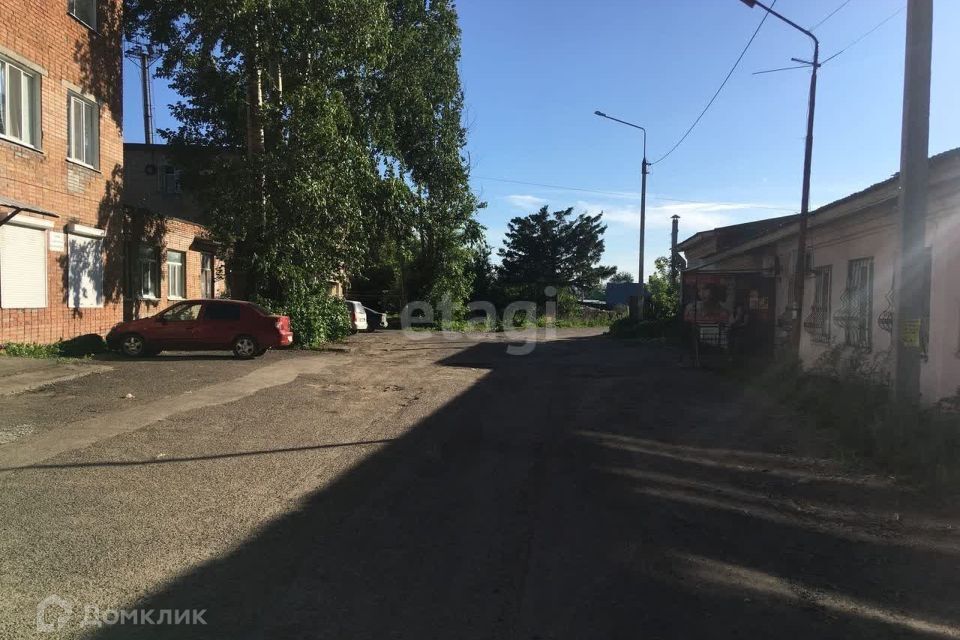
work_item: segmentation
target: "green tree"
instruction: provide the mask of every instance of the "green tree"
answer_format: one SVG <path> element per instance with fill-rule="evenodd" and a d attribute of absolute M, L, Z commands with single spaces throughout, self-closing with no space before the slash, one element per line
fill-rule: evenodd
<path fill-rule="evenodd" d="M 617 272 L 609 278 L 609 282 L 614 283 L 633 283 L 633 277 L 631 273 L 625 272 Z"/>
<path fill-rule="evenodd" d="M 537 213 L 514 218 L 509 222 L 504 245 L 499 251 L 501 262 L 498 273 L 501 284 L 530 299 L 539 300 L 543 298 L 543 289 L 548 286 L 585 291 L 598 286 L 601 280 L 615 273 L 615 267 L 600 266 L 604 245 L 603 235 L 607 227 L 602 222 L 602 213 L 594 216 L 583 214 L 573 217 L 573 208 L 551 212 L 545 205 Z"/>
<path fill-rule="evenodd" d="M 146 39 L 162 47 L 160 71 L 183 98 L 171 109 L 180 126 L 162 133 L 187 171 L 186 186 L 194 191 L 210 216 L 211 228 L 234 272 L 245 277 L 234 282 L 236 292 L 291 312 L 296 325 L 340 307 L 321 301 L 317 309 L 296 309 L 324 296 L 328 282 L 379 270 L 389 272 L 405 296 L 465 298 L 469 292 L 470 245 L 481 232 L 473 217 L 479 205 L 468 186 L 468 168 L 463 151 L 467 135 L 461 123 L 463 99 L 458 70 L 460 34 L 455 10 L 450 0 L 351 0 L 228 0 L 129 0 L 126 11 L 128 37 Z M 299 335 L 323 334 L 300 327 Z"/>
<path fill-rule="evenodd" d="M 655 271 L 648 278 L 647 288 L 649 294 L 652 319 L 667 319 L 675 317 L 678 312 L 680 297 L 680 286 L 678 281 L 670 278 L 670 259 L 664 255 L 655 259 Z"/>

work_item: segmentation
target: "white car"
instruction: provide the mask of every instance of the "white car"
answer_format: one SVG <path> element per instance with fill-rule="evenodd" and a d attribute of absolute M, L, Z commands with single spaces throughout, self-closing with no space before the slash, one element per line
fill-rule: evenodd
<path fill-rule="evenodd" d="M 368 329 L 367 317 L 365 310 L 362 304 L 357 301 L 345 300 L 345 302 L 350 318 L 352 332 L 365 331 Z"/>

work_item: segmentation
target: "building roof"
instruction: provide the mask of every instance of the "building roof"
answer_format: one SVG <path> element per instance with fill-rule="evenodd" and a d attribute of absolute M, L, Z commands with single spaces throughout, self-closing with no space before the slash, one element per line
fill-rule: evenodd
<path fill-rule="evenodd" d="M 727 232 L 742 236 L 739 242 L 718 244 L 714 255 L 735 253 L 737 248 L 745 249 L 747 245 L 758 239 L 789 227 L 799 219 L 799 214 L 791 215 L 724 227 L 697 233 L 678 244 L 678 249 L 683 250 L 712 235 L 722 235 Z M 899 171 L 890 177 L 866 188 L 820 207 L 810 213 L 811 223 L 827 214 L 843 210 L 845 206 L 875 194 L 883 200 L 896 194 L 899 182 Z M 960 166 L 960 147 L 929 157 L 929 166 L 931 171 L 944 169 L 952 163 Z"/>
<path fill-rule="evenodd" d="M 682 251 L 703 240 L 713 237 L 718 237 L 718 244 L 728 245 L 735 244 L 777 229 L 797 218 L 800 214 L 791 214 L 789 215 L 730 225 L 696 233 L 678 244 L 677 248 Z"/>

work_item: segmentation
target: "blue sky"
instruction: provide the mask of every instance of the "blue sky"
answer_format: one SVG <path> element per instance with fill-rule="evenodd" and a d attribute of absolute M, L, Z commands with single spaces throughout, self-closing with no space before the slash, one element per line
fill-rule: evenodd
<path fill-rule="evenodd" d="M 655 161 L 671 147 L 703 109 L 763 16 L 736 0 L 463 0 L 458 3 L 463 33 L 462 77 L 466 95 L 473 188 L 489 205 L 479 213 L 491 243 L 498 247 L 509 219 L 545 205 L 604 214 L 608 224 L 605 262 L 636 275 L 639 222 L 640 132 L 591 115 L 598 109 L 648 128 L 648 158 Z M 767 20 L 741 65 L 696 129 L 672 155 L 652 167 L 648 182 L 646 274 L 650 274 L 654 258 L 668 252 L 670 215 L 681 215 L 681 239 L 703 229 L 789 213 L 799 208 L 809 71 L 798 70 L 755 76 L 754 71 L 792 65 L 790 58 L 811 56 L 809 40 L 773 18 Z M 886 178 L 898 170 L 905 10 L 820 70 L 812 183 L 812 204 L 821 205 Z M 937 153 L 960 145 L 960 83 L 955 81 L 960 54 L 960 1 L 935 1 L 930 152 Z M 843 48 L 905 5 L 907 0 L 852 0 L 817 30 L 824 58 Z M 777 9 L 804 26 L 814 26 L 845 0 L 778 0 Z M 143 140 L 137 67 L 125 63 L 125 131 L 128 142 Z M 155 80 L 157 126 L 173 126 L 165 106 L 177 96 Z M 561 189 L 505 181 L 567 187 Z"/>

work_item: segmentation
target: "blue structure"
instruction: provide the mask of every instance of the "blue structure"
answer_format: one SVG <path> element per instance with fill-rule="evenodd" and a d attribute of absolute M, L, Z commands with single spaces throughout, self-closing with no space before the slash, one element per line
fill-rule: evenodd
<path fill-rule="evenodd" d="M 641 288 L 638 283 L 611 282 L 606 284 L 606 305 L 608 309 L 612 309 L 618 305 L 629 306 L 630 302 L 630 297 L 640 295 Z"/>

